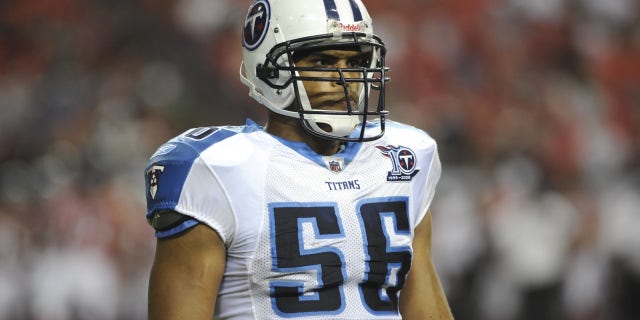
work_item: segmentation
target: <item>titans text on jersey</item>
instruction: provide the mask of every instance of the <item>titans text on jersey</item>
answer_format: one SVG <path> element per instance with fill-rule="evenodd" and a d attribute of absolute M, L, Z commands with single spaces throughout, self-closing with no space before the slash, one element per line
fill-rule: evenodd
<path fill-rule="evenodd" d="M 357 179 L 355 180 L 336 182 L 327 181 L 325 182 L 327 186 L 330 191 L 343 190 L 352 190 L 357 189 L 359 190 L 361 188 L 359 182 Z"/>

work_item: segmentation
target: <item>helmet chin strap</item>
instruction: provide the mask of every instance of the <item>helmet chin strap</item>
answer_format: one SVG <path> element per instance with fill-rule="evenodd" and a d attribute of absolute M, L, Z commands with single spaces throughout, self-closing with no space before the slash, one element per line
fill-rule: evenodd
<path fill-rule="evenodd" d="M 305 119 L 313 129 L 324 134 L 336 137 L 344 137 L 350 134 L 360 122 L 359 116 L 355 115 L 327 115 L 315 114 L 305 116 Z M 325 125 L 329 127 L 330 131 L 324 129 L 319 125 Z"/>

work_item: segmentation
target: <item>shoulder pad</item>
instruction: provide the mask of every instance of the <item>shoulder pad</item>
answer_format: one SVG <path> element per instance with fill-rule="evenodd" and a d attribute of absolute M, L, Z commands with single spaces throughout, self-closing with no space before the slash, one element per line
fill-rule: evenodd
<path fill-rule="evenodd" d="M 231 130 L 227 127 L 202 127 L 190 129 L 160 146 L 150 159 L 152 162 L 156 162 L 169 159 L 179 160 L 188 159 L 192 159 L 209 147 L 216 143 L 226 139 L 239 133 L 241 131 Z"/>

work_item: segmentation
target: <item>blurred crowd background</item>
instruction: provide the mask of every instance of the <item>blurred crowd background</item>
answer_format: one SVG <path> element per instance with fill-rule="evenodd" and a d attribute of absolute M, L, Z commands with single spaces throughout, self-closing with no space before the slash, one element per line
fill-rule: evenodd
<path fill-rule="evenodd" d="M 444 171 L 432 208 L 434 218 L 433 255 L 456 319 L 501 320 L 541 319 L 598 320 L 640 319 L 640 3 L 635 0 L 365 0 L 374 19 L 374 29 L 386 40 L 391 76 L 387 102 L 393 118 L 420 127 L 437 138 Z M 24 0 L 0 2 L 0 319 L 145 319 L 146 289 L 155 240 L 145 220 L 143 167 L 159 144 L 191 127 L 243 123 L 247 117 L 264 122 L 265 111 L 249 99 L 237 76 L 241 55 L 239 30 L 250 0 Z"/>

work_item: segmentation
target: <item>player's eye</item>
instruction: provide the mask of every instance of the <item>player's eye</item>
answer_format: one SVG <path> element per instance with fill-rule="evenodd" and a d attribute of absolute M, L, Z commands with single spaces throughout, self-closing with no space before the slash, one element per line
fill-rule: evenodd
<path fill-rule="evenodd" d="M 313 65 L 315 66 L 322 67 L 326 67 L 331 65 L 332 63 L 329 59 L 325 58 L 317 58 L 313 60 Z"/>
<path fill-rule="evenodd" d="M 364 68 L 369 67 L 369 63 L 370 64 L 368 59 L 361 57 L 363 58 L 358 58 L 350 59 L 348 62 L 348 67 L 353 68 Z"/>

